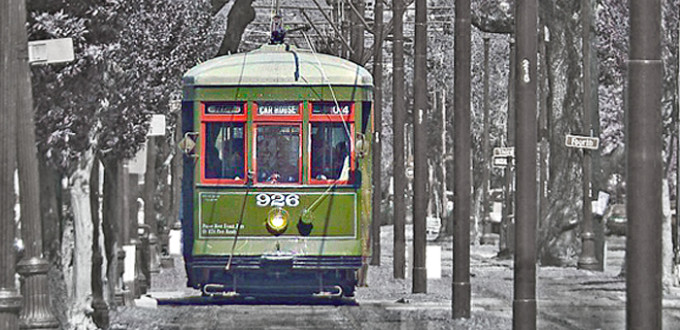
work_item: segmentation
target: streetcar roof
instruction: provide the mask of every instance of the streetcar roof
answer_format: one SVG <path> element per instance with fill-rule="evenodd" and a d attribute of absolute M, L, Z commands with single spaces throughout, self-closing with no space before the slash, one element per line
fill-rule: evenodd
<path fill-rule="evenodd" d="M 184 86 L 223 86 L 246 85 L 270 85 L 293 86 L 320 85 L 372 86 L 372 75 L 363 67 L 347 60 L 337 57 L 313 52 L 309 50 L 287 45 L 264 45 L 258 49 L 248 52 L 218 57 L 202 63 L 189 70 L 183 77 Z"/>

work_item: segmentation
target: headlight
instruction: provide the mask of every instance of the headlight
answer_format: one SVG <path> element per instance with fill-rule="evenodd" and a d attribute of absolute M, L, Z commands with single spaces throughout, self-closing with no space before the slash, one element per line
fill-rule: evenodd
<path fill-rule="evenodd" d="M 279 235 L 283 233 L 287 229 L 288 223 L 288 212 L 282 208 L 274 208 L 269 211 L 266 223 L 267 230 L 271 233 L 275 235 Z"/>

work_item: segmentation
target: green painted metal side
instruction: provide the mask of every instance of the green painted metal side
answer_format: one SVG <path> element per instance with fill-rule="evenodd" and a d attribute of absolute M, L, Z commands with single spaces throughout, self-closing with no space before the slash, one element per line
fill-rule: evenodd
<path fill-rule="evenodd" d="M 356 223 L 356 212 L 357 208 L 356 191 L 352 189 L 344 192 L 312 192 L 301 190 L 291 192 L 268 189 L 259 189 L 248 193 L 245 199 L 246 191 L 220 191 L 212 188 L 213 192 L 203 191 L 199 193 L 198 227 L 196 232 L 199 238 L 230 238 L 235 236 L 237 224 L 242 215 L 243 219 L 239 234 L 240 239 L 259 238 L 277 239 L 286 237 L 305 236 L 312 238 L 317 238 L 326 236 L 334 238 L 358 238 Z M 265 225 L 267 217 L 272 210 L 276 211 L 277 207 L 265 206 L 258 206 L 257 195 L 281 196 L 280 201 L 284 205 L 280 208 L 285 211 L 288 219 L 288 228 L 278 237 L 272 235 L 267 229 Z M 308 222 L 312 224 L 311 231 L 307 234 L 302 234 L 296 226 L 303 217 Z M 294 206 L 286 205 L 285 199 L 292 201 Z"/>

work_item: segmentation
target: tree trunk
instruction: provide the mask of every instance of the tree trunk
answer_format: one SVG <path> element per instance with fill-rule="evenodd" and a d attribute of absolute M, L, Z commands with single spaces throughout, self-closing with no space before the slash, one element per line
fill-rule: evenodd
<path fill-rule="evenodd" d="M 66 278 L 70 303 L 67 313 L 69 329 L 97 329 L 91 317 L 92 311 L 91 305 L 92 301 L 91 276 L 92 266 L 92 254 L 93 228 L 91 216 L 89 183 L 91 170 L 94 160 L 93 150 L 91 149 L 82 154 L 78 167 L 69 177 L 70 194 L 73 214 L 74 238 L 74 244 L 71 251 L 73 256 L 71 271 L 66 270 L 67 274 Z M 68 245 L 68 240 L 63 241 Z"/>
<path fill-rule="evenodd" d="M 551 59 L 546 69 L 548 83 L 548 120 L 550 148 L 549 164 L 549 188 L 546 225 L 539 230 L 539 258 L 542 264 L 551 265 L 574 265 L 582 242 L 575 231 L 582 218 L 582 192 L 581 185 L 582 173 L 580 153 L 573 149 L 566 148 L 563 141 L 566 134 L 574 132 L 582 132 L 582 84 L 580 63 L 581 59 L 581 42 L 579 21 L 569 18 L 580 12 L 578 2 L 564 2 L 558 4 L 546 5 L 541 8 L 541 14 L 550 32 L 550 40 L 546 45 L 546 55 Z"/>
<path fill-rule="evenodd" d="M 100 235 L 101 229 L 100 202 L 99 200 L 100 194 L 99 190 L 100 186 L 99 174 L 100 170 L 100 163 L 96 159 L 93 163 L 90 179 L 90 207 L 93 229 L 92 250 L 91 289 L 93 294 L 92 301 L 92 307 L 94 311 L 93 319 L 97 326 L 101 328 L 107 328 L 109 320 L 108 315 L 108 305 L 104 298 L 105 290 L 102 274 L 104 270 L 103 263 L 104 258 L 102 254 Z M 107 302 L 113 306 L 113 299 Z"/>
<path fill-rule="evenodd" d="M 103 210 L 102 229 L 104 236 L 104 241 L 106 264 L 107 290 L 105 300 L 111 305 L 115 305 L 115 289 L 119 282 L 118 263 L 117 253 L 119 245 L 118 238 L 119 231 L 118 226 L 122 224 L 125 213 L 123 206 L 123 198 L 122 184 L 123 166 L 121 158 L 110 157 L 105 160 L 104 165 L 103 200 Z"/>
<path fill-rule="evenodd" d="M 255 11 L 252 6 L 253 0 L 235 0 L 228 14 L 227 27 L 224 37 L 217 55 L 218 56 L 237 53 L 241 40 L 243 34 L 247 25 L 251 23 L 255 18 Z"/>
<path fill-rule="evenodd" d="M 677 280 L 673 275 L 674 262 L 673 261 L 674 256 L 673 249 L 671 223 L 671 211 L 669 187 L 668 180 L 664 179 L 662 186 L 662 212 L 663 216 L 662 227 L 662 268 L 663 266 L 662 281 L 664 292 L 669 292 L 671 287 L 675 286 L 677 284 Z"/>
<path fill-rule="evenodd" d="M 58 196 L 61 196 L 60 176 L 54 168 L 49 165 L 47 160 L 42 153 L 38 152 L 38 157 L 40 158 L 39 163 L 40 193 L 40 204 L 42 224 L 43 253 L 46 259 L 53 263 L 57 260 L 60 243 L 61 224 L 61 208 Z"/>
<path fill-rule="evenodd" d="M 569 133 L 582 133 L 582 81 L 580 21 L 572 18 L 580 13 L 580 6 L 578 1 L 562 1 L 560 2 L 541 2 L 539 9 L 540 18 L 549 31 L 550 41 L 546 43 L 547 66 L 545 72 L 547 76 L 546 99 L 547 138 L 550 142 L 548 195 L 546 217 L 539 231 L 538 244 L 540 262 L 545 265 L 575 265 L 581 243 L 576 231 L 582 217 L 581 160 L 578 152 L 566 148 L 564 144 L 564 136 Z M 472 23 L 482 31 L 497 33 L 511 33 L 513 29 L 512 6 L 501 6 L 501 0 L 473 2 Z M 514 123 L 511 115 L 509 122 Z M 510 135 L 509 140 L 514 141 Z"/>

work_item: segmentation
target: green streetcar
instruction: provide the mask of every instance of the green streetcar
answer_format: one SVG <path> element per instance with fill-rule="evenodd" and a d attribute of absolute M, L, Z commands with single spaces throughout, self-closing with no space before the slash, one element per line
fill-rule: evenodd
<path fill-rule="evenodd" d="M 372 136 L 372 77 L 365 68 L 343 59 L 280 44 L 263 46 L 255 51 L 216 58 L 192 68 L 183 78 L 182 125 L 184 138 L 180 145 L 185 150 L 182 189 L 183 250 L 189 286 L 201 290 L 204 295 L 276 296 L 291 295 L 353 296 L 359 269 L 365 264 L 369 251 L 369 228 L 371 209 L 371 158 L 370 147 Z"/>

